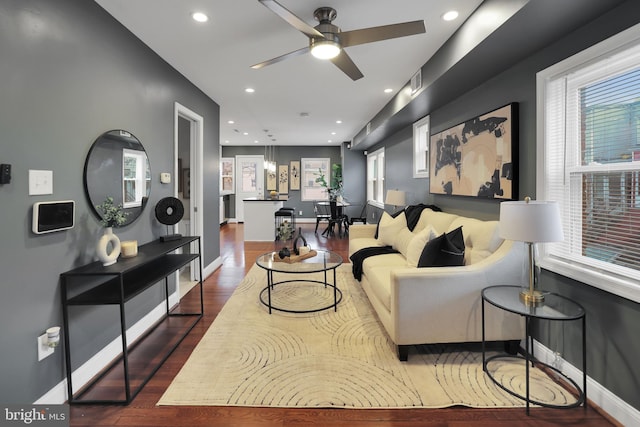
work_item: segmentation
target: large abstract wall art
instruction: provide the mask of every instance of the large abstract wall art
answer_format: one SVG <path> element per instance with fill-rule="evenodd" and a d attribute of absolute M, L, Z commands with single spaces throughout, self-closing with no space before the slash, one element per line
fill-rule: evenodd
<path fill-rule="evenodd" d="M 430 142 L 430 193 L 505 200 L 517 199 L 517 132 L 517 103 L 512 103 L 474 118 L 441 132 L 431 135 Z"/>

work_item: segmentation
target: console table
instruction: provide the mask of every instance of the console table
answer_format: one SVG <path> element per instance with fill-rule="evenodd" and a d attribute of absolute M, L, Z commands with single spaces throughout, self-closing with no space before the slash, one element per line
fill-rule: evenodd
<path fill-rule="evenodd" d="M 69 403 L 82 403 L 86 404 L 107 403 L 129 404 L 184 338 L 193 328 L 202 317 L 204 312 L 200 237 L 196 236 L 163 242 L 157 240 L 140 246 L 136 257 L 119 259 L 117 263 L 105 267 L 98 261 L 66 272 L 61 274 L 61 293 L 63 309 L 65 356 L 68 396 Z M 123 353 L 86 386 L 75 394 L 72 386 L 71 341 L 69 334 L 70 308 L 74 306 L 101 306 L 104 305 L 119 305 L 119 319 Z M 166 313 L 160 321 L 150 328 L 135 343 L 129 343 L 126 334 L 125 304 L 146 290 L 164 281 L 164 297 L 166 304 Z M 173 308 L 169 307 L 169 276 L 194 260 L 198 260 L 199 268 L 199 312 L 188 312 L 179 304 Z M 169 336 L 158 349 L 154 349 L 153 356 L 134 357 L 134 363 L 140 371 L 132 378 L 130 359 L 133 351 L 144 339 L 153 334 L 160 333 L 165 334 L 169 330 L 178 330 L 177 334 Z M 91 397 L 86 399 L 80 399 L 86 395 L 92 395 L 92 389 L 103 380 L 107 389 L 114 389 L 110 375 L 123 378 L 124 398 L 119 386 L 114 398 Z M 197 242 L 197 253 L 189 253 L 192 242 Z"/>
<path fill-rule="evenodd" d="M 482 292 L 482 348 L 483 370 L 494 383 L 510 394 L 526 401 L 526 414 L 529 415 L 530 402 L 544 407 L 557 408 L 570 408 L 582 405 L 587 406 L 586 394 L 587 381 L 586 338 L 586 314 L 583 307 L 570 299 L 551 292 L 544 292 L 545 298 L 543 303 L 532 305 L 525 304 L 520 298 L 521 286 L 492 286 L 485 288 Z M 531 334 L 531 323 L 533 319 L 543 319 L 562 322 L 571 321 L 582 321 L 582 368 L 583 374 L 582 389 L 569 377 L 554 367 L 536 360 L 533 351 L 533 338 Z M 485 350 L 485 302 L 499 308 L 525 317 L 525 352 L 524 357 L 513 355 L 497 355 L 487 358 Z M 567 383 L 571 384 L 577 393 L 578 397 L 575 403 L 564 405 L 553 405 L 533 400 L 530 396 L 529 371 L 529 363 L 534 367 L 534 363 L 554 372 L 563 378 Z M 522 396 L 495 379 L 487 367 L 489 362 L 501 358 L 520 358 L 525 360 L 525 367 L 526 395 Z"/>

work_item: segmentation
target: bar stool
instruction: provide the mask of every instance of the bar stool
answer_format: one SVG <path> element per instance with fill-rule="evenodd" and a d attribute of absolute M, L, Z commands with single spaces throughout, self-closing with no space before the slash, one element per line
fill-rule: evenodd
<path fill-rule="evenodd" d="M 295 208 L 291 207 L 283 207 L 274 213 L 275 227 L 275 240 L 279 240 L 279 230 L 283 225 L 285 221 L 289 220 L 291 227 L 291 238 L 296 229 L 295 216 Z"/>

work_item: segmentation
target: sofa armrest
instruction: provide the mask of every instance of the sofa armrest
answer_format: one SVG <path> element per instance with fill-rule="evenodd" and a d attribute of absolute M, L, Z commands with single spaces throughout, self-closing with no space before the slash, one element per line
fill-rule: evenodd
<path fill-rule="evenodd" d="M 496 285 L 520 285 L 522 281 L 522 245 L 505 242 L 493 255 L 479 263 L 460 267 L 402 268 L 391 271 L 390 305 L 392 316 L 395 341 L 399 345 L 418 342 L 423 338 L 427 329 L 430 343 L 480 341 L 482 337 L 481 292 L 485 287 Z M 487 340 L 521 338 L 523 331 L 523 324 L 518 317 L 492 307 L 487 307 L 487 323 L 492 326 L 487 330 Z"/>
<path fill-rule="evenodd" d="M 354 224 L 349 227 L 349 240 L 360 238 L 374 238 L 376 229 L 377 229 L 377 224 Z"/>

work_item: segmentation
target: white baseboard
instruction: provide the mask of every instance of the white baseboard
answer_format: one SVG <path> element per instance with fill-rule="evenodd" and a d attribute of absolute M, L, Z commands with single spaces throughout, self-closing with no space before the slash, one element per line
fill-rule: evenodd
<path fill-rule="evenodd" d="M 222 258 L 218 256 L 213 262 L 208 265 L 203 267 L 203 279 L 202 277 L 203 282 L 208 277 L 215 272 L 215 270 L 221 267 L 222 265 Z"/>
<path fill-rule="evenodd" d="M 72 372 L 72 380 L 75 390 L 79 390 L 106 367 L 109 363 L 122 353 L 122 341 L 121 336 L 119 336 L 111 342 L 81 366 Z M 133 342 L 141 336 L 151 327 L 166 314 L 166 303 L 163 301 L 146 315 L 127 330 L 126 334 L 128 343 Z M 33 403 L 35 404 L 61 404 L 67 402 L 67 381 L 66 378 L 59 383 Z M 174 292 L 169 298 L 169 305 L 172 306 L 178 302 L 178 295 Z"/>
<path fill-rule="evenodd" d="M 640 425 L 640 412 L 598 383 L 587 375 L 587 398 L 613 418 L 624 426 Z M 534 340 L 534 353 L 537 359 L 558 369 L 582 387 L 583 381 L 583 372 L 562 358 L 554 365 L 556 355 L 553 351 L 540 343 Z M 587 362 L 587 371 L 589 364 L 588 359 Z"/>

